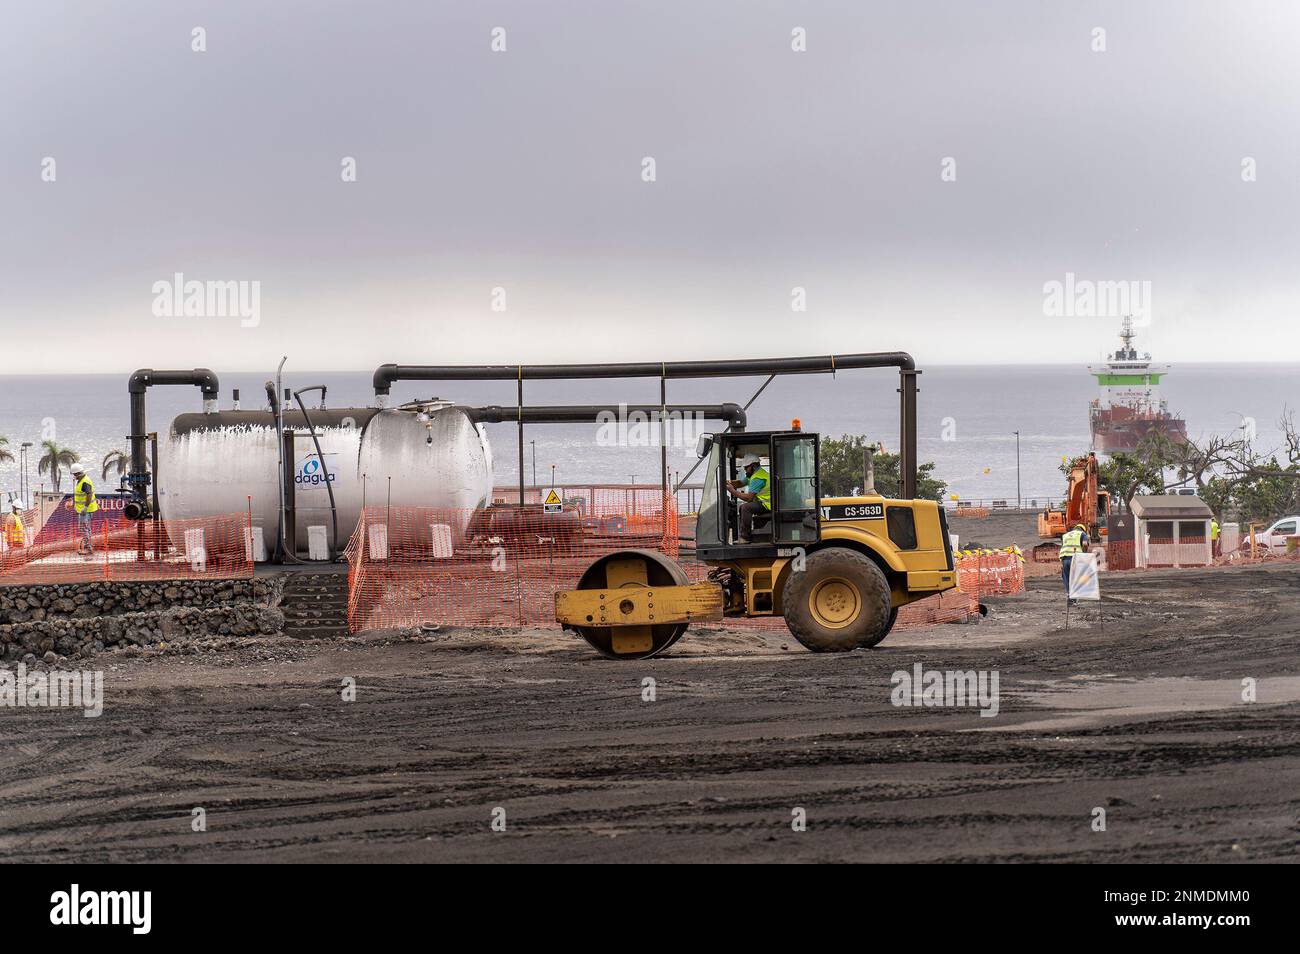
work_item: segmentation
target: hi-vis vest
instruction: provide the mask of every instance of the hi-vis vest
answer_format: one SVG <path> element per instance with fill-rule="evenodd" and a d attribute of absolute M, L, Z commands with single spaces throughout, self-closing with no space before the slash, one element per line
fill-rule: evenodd
<path fill-rule="evenodd" d="M 771 481 L 770 476 L 765 469 L 759 466 L 750 479 L 761 479 L 765 481 L 763 489 L 756 494 L 756 498 L 766 509 L 771 510 Z"/>
<path fill-rule="evenodd" d="M 1085 532 L 1075 529 L 1068 532 L 1063 535 L 1059 554 L 1059 558 L 1064 559 L 1082 551 L 1082 538 Z"/>
<path fill-rule="evenodd" d="M 25 529 L 20 514 L 15 511 L 9 515 L 5 531 L 7 543 L 12 547 L 25 545 Z"/>
<path fill-rule="evenodd" d="M 94 484 L 88 477 L 84 477 L 74 485 L 74 508 L 77 513 L 88 512 L 92 513 L 97 511 L 99 507 L 94 491 Z"/>

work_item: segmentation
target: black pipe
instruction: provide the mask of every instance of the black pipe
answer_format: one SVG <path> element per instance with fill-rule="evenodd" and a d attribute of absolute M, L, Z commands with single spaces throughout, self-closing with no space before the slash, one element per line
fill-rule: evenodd
<path fill-rule="evenodd" d="M 329 550 L 331 563 L 337 561 L 337 544 L 338 534 L 337 511 L 329 470 L 313 423 L 301 395 L 314 390 L 321 390 L 323 404 L 326 386 L 320 385 L 300 389 L 294 392 L 294 397 L 307 424 L 319 461 L 330 503 L 332 523 L 332 534 Z"/>
<path fill-rule="evenodd" d="M 277 562 L 296 562 L 296 555 L 289 558 L 286 554 L 286 517 L 285 478 L 287 471 L 284 456 L 284 438 L 283 417 L 275 382 L 267 380 L 264 385 L 270 411 L 277 434 L 277 444 L 279 475 L 279 504 L 277 514 L 277 532 L 275 546 L 273 550 L 273 560 Z"/>
<path fill-rule="evenodd" d="M 917 377 L 921 372 L 911 369 L 901 369 L 900 374 L 900 474 L 902 478 L 902 494 L 904 499 L 915 499 L 917 491 L 917 400 Z"/>
<path fill-rule="evenodd" d="M 646 415 L 647 421 L 665 409 L 660 404 L 606 405 L 528 406 L 521 408 L 500 406 L 460 407 L 474 423 L 507 423 L 521 420 L 525 424 L 552 423 L 581 423 L 596 422 L 601 414 L 639 413 Z M 697 415 L 706 419 L 726 421 L 732 430 L 744 430 L 747 422 L 746 411 L 734 402 L 716 405 L 667 405 L 669 415 Z"/>
<path fill-rule="evenodd" d="M 375 370 L 372 381 L 377 396 L 389 394 L 392 383 L 401 380 L 488 380 L 629 378 L 633 377 L 698 378 L 725 376 L 753 376 L 777 373 L 823 373 L 864 368 L 895 367 L 905 370 L 915 370 L 914 358 L 904 352 L 887 352 L 786 358 L 548 365 L 416 366 L 385 364 Z"/>
<path fill-rule="evenodd" d="M 767 375 L 791 373 L 833 373 L 837 371 L 871 368 L 896 367 L 900 373 L 900 468 L 904 498 L 914 498 L 917 484 L 916 435 L 916 368 L 914 359 L 906 351 L 799 357 L 695 361 L 549 365 L 415 366 L 385 364 L 375 370 L 372 381 L 378 403 L 385 406 L 393 382 L 400 380 L 519 380 L 521 390 L 523 379 L 593 379 L 643 377 L 670 378 L 695 378 Z"/>
<path fill-rule="evenodd" d="M 130 402 L 130 422 L 131 432 L 128 436 L 130 455 L 130 467 L 124 481 L 134 500 L 125 506 L 124 515 L 129 519 L 140 519 L 148 515 L 149 507 L 147 492 L 150 482 L 146 453 L 147 424 L 145 395 L 149 387 L 160 385 L 192 385 L 200 388 L 205 402 L 212 401 L 214 410 L 219 393 L 219 382 L 215 373 L 205 367 L 189 370 L 167 370 L 139 369 L 132 374 L 128 383 Z"/>

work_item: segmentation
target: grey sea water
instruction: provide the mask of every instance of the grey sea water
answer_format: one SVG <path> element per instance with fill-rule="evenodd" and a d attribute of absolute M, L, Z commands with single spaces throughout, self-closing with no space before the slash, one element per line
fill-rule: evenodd
<path fill-rule="evenodd" d="M 1096 395 L 1093 380 L 1081 365 L 935 366 L 923 369 L 919 399 L 919 448 L 921 461 L 935 461 L 937 475 L 964 498 L 1015 499 L 1017 482 L 1016 431 L 1020 431 L 1020 487 L 1025 500 L 1060 496 L 1063 484 L 1057 469 L 1062 457 L 1086 451 L 1089 443 L 1087 404 Z M 127 373 L 108 375 L 0 376 L 0 432 L 14 452 L 22 441 L 32 441 L 29 481 L 38 490 L 42 479 L 36 472 L 40 441 L 50 436 L 78 452 L 97 477 L 104 453 L 124 446 L 128 427 Z M 1257 449 L 1268 450 L 1282 445 L 1278 421 L 1285 407 L 1299 404 L 1300 365 L 1294 364 L 1176 365 L 1163 382 L 1170 408 L 1185 416 L 1192 437 L 1232 431 L 1247 417 L 1255 422 Z M 784 427 L 796 416 L 806 429 L 826 435 L 863 434 L 898 450 L 897 374 L 887 371 L 852 371 L 836 375 L 778 376 L 750 408 L 750 428 Z M 556 483 L 658 481 L 658 446 L 598 446 L 596 425 L 536 425 L 525 429 L 525 480 L 532 482 L 534 452 L 538 483 L 549 483 L 554 465 Z M 525 382 L 526 404 L 658 403 L 658 380 Z M 402 382 L 393 387 L 393 403 L 436 395 L 462 404 L 515 404 L 514 382 Z M 328 385 L 328 406 L 363 406 L 373 403 L 370 372 L 298 372 L 286 367 L 286 386 Z M 669 403 L 747 402 L 764 381 L 761 377 L 669 381 Z M 160 387 L 148 394 L 149 427 L 164 436 L 174 415 L 201 408 L 197 389 Z M 517 480 L 517 439 L 513 424 L 488 425 L 498 484 L 511 485 Z M 222 382 L 221 407 L 230 407 L 232 388 L 239 388 L 245 409 L 265 405 L 263 383 L 271 374 L 217 370 Z M 693 445 L 669 447 L 669 468 L 684 474 L 695 461 Z M 17 462 L 0 463 L 0 492 L 18 488 Z"/>

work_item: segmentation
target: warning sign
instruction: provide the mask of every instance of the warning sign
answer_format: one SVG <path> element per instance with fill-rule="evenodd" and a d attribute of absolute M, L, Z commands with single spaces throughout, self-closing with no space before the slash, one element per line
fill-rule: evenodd
<path fill-rule="evenodd" d="M 1079 552 L 1072 555 L 1070 564 L 1068 597 L 1077 600 L 1100 600 L 1100 593 L 1096 554 L 1091 552 Z"/>
<path fill-rule="evenodd" d="M 554 488 L 550 488 L 544 499 L 543 504 L 545 514 L 556 514 L 561 513 L 563 508 L 562 497 L 562 492 Z"/>

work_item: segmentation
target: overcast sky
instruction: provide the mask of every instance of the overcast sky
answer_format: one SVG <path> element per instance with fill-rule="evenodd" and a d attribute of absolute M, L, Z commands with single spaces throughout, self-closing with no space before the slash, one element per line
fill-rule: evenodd
<path fill-rule="evenodd" d="M 2 0 L 0 19 L 0 310 L 7 333 L 5 371 L 124 371 L 138 366 L 270 369 L 285 352 L 298 369 L 368 369 L 378 364 L 670 359 L 908 349 L 920 363 L 1090 361 L 1114 343 L 1116 317 L 1057 318 L 1044 314 L 1044 284 L 1073 272 L 1079 280 L 1151 282 L 1151 322 L 1138 342 L 1165 360 L 1292 360 L 1300 356 L 1300 85 L 1295 74 L 1300 8 L 1296 2 L 706 2 L 429 2 L 124 0 L 105 3 Z M 256 326 L 236 318 L 155 316 L 155 281 L 260 281 Z M 806 312 L 791 311 L 793 288 L 806 289 Z M 343 182 L 343 158 L 356 159 L 356 181 Z M 504 28 L 505 52 L 493 52 L 493 28 Z M 643 181 L 643 158 L 654 157 L 655 182 Z M 806 52 L 792 50 L 796 27 L 806 31 Z M 505 311 L 494 311 L 493 288 L 505 289 Z M 945 157 L 955 160 L 955 181 L 943 179 Z"/>

